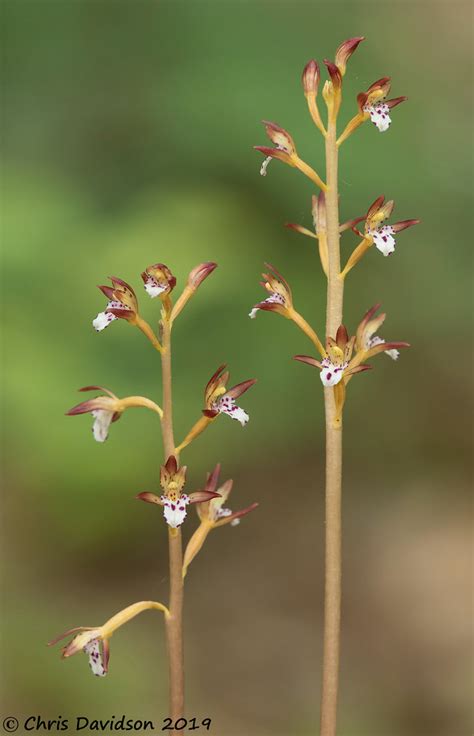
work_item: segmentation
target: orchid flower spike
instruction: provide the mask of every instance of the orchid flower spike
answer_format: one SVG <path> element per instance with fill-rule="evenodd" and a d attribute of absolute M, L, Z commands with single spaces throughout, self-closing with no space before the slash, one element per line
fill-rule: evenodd
<path fill-rule="evenodd" d="M 141 277 L 144 283 L 144 287 L 147 293 L 151 298 L 162 297 L 166 296 L 172 291 L 176 284 L 176 279 L 168 267 L 161 263 L 157 263 L 146 268 Z"/>
<path fill-rule="evenodd" d="M 254 503 L 244 509 L 234 512 L 229 508 L 225 506 L 233 486 L 233 480 L 228 480 L 219 487 L 220 464 L 218 464 L 208 476 L 205 488 L 206 492 L 213 495 L 209 500 L 199 504 L 196 508 L 201 524 L 191 538 L 185 552 L 183 564 L 183 576 L 189 565 L 201 548 L 210 531 L 215 528 L 226 525 L 236 526 L 240 523 L 240 519 L 258 507 L 258 503 Z"/>
<path fill-rule="evenodd" d="M 132 287 L 124 281 L 115 277 L 110 277 L 112 283 L 112 287 L 104 285 L 98 287 L 108 299 L 107 305 L 104 311 L 99 313 L 92 323 L 95 330 L 99 332 L 106 328 L 111 322 L 117 319 L 125 319 L 132 323 L 136 323 L 138 314 L 138 302 L 134 291 Z"/>
<path fill-rule="evenodd" d="M 106 388 L 99 386 L 86 386 L 78 390 L 82 392 L 91 391 L 100 391 L 106 394 L 80 403 L 69 410 L 66 415 L 72 416 L 86 413 L 90 413 L 94 417 L 93 429 L 92 429 L 95 441 L 103 443 L 107 439 L 109 430 L 111 423 L 117 421 L 121 416 L 123 409 L 122 402 L 116 395 Z"/>
<path fill-rule="evenodd" d="M 169 526 L 174 529 L 182 525 L 187 514 L 187 508 L 188 504 L 207 502 L 219 494 L 206 490 L 195 491 L 189 494 L 182 493 L 186 480 L 186 466 L 182 466 L 178 469 L 176 457 L 172 455 L 167 460 L 165 465 L 161 466 L 160 477 L 160 482 L 163 492 L 161 496 L 148 492 L 143 492 L 137 495 L 137 499 L 163 507 L 164 518 Z"/>
<path fill-rule="evenodd" d="M 249 313 L 249 317 L 253 319 L 255 318 L 259 310 L 272 311 L 279 313 L 288 318 L 290 317 L 289 312 L 293 306 L 291 289 L 288 283 L 280 273 L 270 264 L 266 263 L 265 265 L 270 271 L 262 274 L 263 279 L 260 283 L 269 294 L 266 299 L 256 304 Z"/>
<path fill-rule="evenodd" d="M 47 644 L 50 646 L 71 635 L 74 635 L 70 642 L 62 648 L 62 657 L 67 658 L 81 651 L 88 655 L 89 665 L 93 674 L 97 676 L 102 677 L 106 675 L 108 671 L 109 653 L 109 646 L 108 639 L 104 633 L 104 627 L 77 627 L 67 631 Z"/>
<path fill-rule="evenodd" d="M 393 236 L 397 233 L 420 222 L 418 219 L 411 219 L 397 222 L 391 225 L 384 225 L 385 220 L 391 215 L 394 207 L 394 200 L 385 201 L 383 195 L 376 199 L 367 212 L 365 227 L 365 235 L 366 239 L 374 243 L 377 249 L 385 256 L 391 255 L 394 251 L 396 242 Z"/>
<path fill-rule="evenodd" d="M 256 379 L 248 379 L 227 390 L 226 386 L 230 373 L 226 370 L 226 365 L 222 364 L 213 375 L 207 384 L 205 390 L 205 409 L 202 411 L 205 417 L 212 419 L 222 413 L 227 415 L 236 420 L 244 427 L 249 420 L 248 414 L 241 408 L 236 405 L 235 400 L 248 390 L 252 386 L 256 383 Z"/>

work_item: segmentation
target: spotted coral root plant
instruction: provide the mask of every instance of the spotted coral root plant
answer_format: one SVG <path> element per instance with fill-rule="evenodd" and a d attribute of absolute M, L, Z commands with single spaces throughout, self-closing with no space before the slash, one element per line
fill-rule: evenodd
<path fill-rule="evenodd" d="M 204 487 L 191 492 L 184 492 L 188 469 L 180 463 L 181 452 L 223 413 L 245 426 L 250 417 L 235 401 L 256 382 L 252 378 L 228 389 L 229 373 L 224 365 L 219 367 L 205 387 L 202 416 L 179 445 L 174 444 L 171 355 L 171 335 L 174 322 L 202 283 L 214 270 L 217 264 L 208 262 L 197 265 L 190 273 L 183 291 L 174 304 L 171 298 L 177 280 L 166 265 L 158 263 L 148 267 L 142 274 L 145 290 L 152 299 L 158 299 L 161 308 L 158 335 L 140 315 L 137 297 L 132 287 L 121 279 L 112 276 L 111 284 L 98 287 L 107 299 L 106 307 L 93 321 L 93 327 L 100 332 L 117 320 L 124 320 L 142 331 L 162 358 L 162 406 L 141 395 L 120 398 L 108 389 L 97 385 L 87 386 L 79 390 L 99 392 L 94 398 L 85 400 L 68 411 L 69 415 L 91 414 L 93 421 L 93 436 L 96 441 L 102 443 L 107 439 L 113 423 L 119 420 L 127 409 L 143 407 L 157 414 L 161 427 L 164 457 L 160 472 L 161 494 L 145 491 L 138 494 L 137 499 L 159 506 L 168 529 L 169 555 L 169 605 L 154 601 L 142 601 L 128 606 L 99 626 L 73 628 L 51 641 L 51 645 L 63 639 L 70 639 L 61 651 L 64 659 L 80 652 L 86 653 L 93 674 L 100 677 L 107 675 L 109 662 L 109 640 L 113 633 L 138 614 L 147 610 L 156 610 L 164 614 L 167 641 L 170 695 L 169 715 L 175 720 L 184 714 L 184 666 L 182 620 L 184 579 L 191 563 L 213 529 L 225 525 L 235 526 L 243 517 L 256 508 L 256 503 L 234 512 L 226 505 L 233 481 L 219 482 L 220 464 L 209 474 Z M 199 524 L 189 541 L 183 559 L 182 544 L 182 526 L 188 514 L 188 507 L 196 504 Z"/>
<path fill-rule="evenodd" d="M 287 227 L 316 241 L 322 269 L 327 279 L 326 337 L 323 342 L 313 328 L 295 309 L 291 289 L 283 277 L 271 266 L 263 276 L 262 285 L 267 293 L 266 298 L 253 307 L 249 316 L 254 319 L 260 310 L 274 312 L 291 320 L 308 336 L 316 351 L 316 356 L 296 355 L 296 359 L 318 369 L 324 392 L 326 424 L 326 510 L 325 541 L 325 597 L 322 686 L 320 728 L 321 736 L 335 736 L 338 692 L 341 595 L 341 495 L 343 410 L 348 386 L 353 377 L 372 367 L 366 362 L 382 351 L 394 360 L 398 359 L 400 349 L 409 346 L 406 342 L 387 342 L 378 334 L 386 315 L 377 313 L 379 304 L 368 310 L 352 338 L 343 324 L 343 301 L 345 281 L 349 273 L 373 246 L 386 257 L 394 253 L 395 235 L 419 221 L 410 219 L 386 225 L 395 204 L 379 196 L 368 209 L 367 214 L 339 223 L 338 160 L 340 147 L 363 123 L 370 120 L 381 133 L 386 132 L 390 127 L 392 110 L 407 98 L 386 99 L 392 85 L 388 76 L 378 80 L 357 96 L 357 111 L 339 136 L 337 130 L 347 61 L 364 38 L 356 37 L 343 42 L 337 50 L 334 62 L 324 59 L 329 77 L 321 90 L 327 111 L 327 124 L 323 122 L 317 102 L 320 80 L 320 67 L 315 60 L 310 60 L 303 70 L 302 83 L 310 114 L 325 143 L 326 174 L 324 179 L 298 155 L 293 137 L 279 125 L 264 120 L 265 130 L 273 146 L 255 146 L 265 157 L 260 172 L 264 177 L 272 160 L 276 159 L 302 172 L 319 190 L 312 198 L 313 229 L 289 222 Z M 341 268 L 340 235 L 351 231 L 362 238 Z"/>

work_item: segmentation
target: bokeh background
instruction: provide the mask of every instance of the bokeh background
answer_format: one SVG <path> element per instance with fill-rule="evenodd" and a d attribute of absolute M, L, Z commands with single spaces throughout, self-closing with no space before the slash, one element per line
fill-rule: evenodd
<path fill-rule="evenodd" d="M 470 453 L 471 159 L 471 11 L 469 2 L 377 2 L 219 1 L 35 2 L 2 0 L 4 43 L 3 74 L 3 313 L 5 317 L 3 551 L 3 713 L 21 715 L 153 718 L 159 726 L 168 709 L 163 629 L 156 614 L 146 613 L 113 637 L 110 677 L 92 678 L 82 655 L 64 662 L 44 642 L 70 625 L 97 625 L 131 601 L 167 597 L 167 533 L 158 510 L 132 500 L 137 491 L 156 488 L 162 454 L 156 417 L 132 411 L 115 425 L 105 446 L 92 442 L 90 417 L 65 418 L 80 386 L 98 382 L 123 395 L 141 393 L 160 401 L 160 361 L 141 334 L 120 321 L 98 336 L 90 323 L 105 301 L 95 286 L 114 273 L 137 286 L 144 317 L 156 322 L 159 308 L 141 290 L 140 270 L 159 260 L 170 265 L 181 287 L 192 265 L 214 259 L 220 265 L 176 324 L 174 362 L 176 435 L 181 438 L 201 412 L 203 384 L 220 362 L 229 361 L 235 383 L 252 376 L 260 382 L 241 401 L 252 417 L 245 431 L 224 416 L 185 452 L 190 485 L 198 486 L 217 460 L 234 480 L 233 508 L 259 500 L 260 508 L 237 528 L 216 530 L 191 568 L 186 586 L 187 715 L 213 718 L 213 733 L 223 736 L 305 736 L 315 733 L 319 708 L 323 575 L 323 404 L 318 375 L 290 358 L 312 348 L 291 324 L 271 313 L 249 321 L 248 309 L 263 296 L 258 281 L 264 259 L 273 262 L 293 285 L 297 307 L 322 332 L 326 289 L 312 242 L 281 227 L 286 220 L 310 225 L 311 185 L 299 173 L 273 161 L 266 178 L 259 177 L 260 156 L 251 146 L 267 142 L 259 120 L 273 119 L 293 133 L 301 156 L 322 171 L 323 145 L 308 116 L 298 77 L 308 58 L 331 57 L 340 41 L 357 34 L 368 37 L 348 66 L 342 122 L 354 114 L 356 94 L 382 75 L 393 76 L 393 96 L 408 95 L 409 102 L 393 110 L 393 125 L 385 136 L 367 124 L 344 145 L 341 156 L 341 218 L 360 215 L 380 192 L 396 200 L 396 219 L 421 217 L 423 224 L 400 235 L 395 256 L 385 260 L 374 248 L 348 280 L 345 320 L 352 330 L 368 306 L 380 300 L 389 314 L 382 335 L 412 343 L 396 365 L 384 356 L 351 386 L 345 421 L 344 533 L 344 589 L 340 727 L 341 736 L 468 736 L 472 731 L 469 697 L 472 671 L 470 640 Z M 356 238 L 345 234 L 342 251 L 348 255 Z M 189 536 L 196 522 L 191 512 L 184 533 Z"/>

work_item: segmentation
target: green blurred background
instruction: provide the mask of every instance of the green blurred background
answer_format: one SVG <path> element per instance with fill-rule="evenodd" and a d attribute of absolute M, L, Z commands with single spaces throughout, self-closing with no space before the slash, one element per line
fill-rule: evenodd
<path fill-rule="evenodd" d="M 261 507 L 239 526 L 214 532 L 186 579 L 187 715 L 212 718 L 216 736 L 306 736 L 315 732 L 319 708 L 323 576 L 323 404 L 318 375 L 290 358 L 312 348 L 290 322 L 263 312 L 251 323 L 247 311 L 263 295 L 258 283 L 263 260 L 272 261 L 292 283 L 298 309 L 322 332 L 326 291 L 312 242 L 281 227 L 286 220 L 310 225 L 311 184 L 295 171 L 273 161 L 266 178 L 259 177 L 260 156 L 251 146 L 266 143 L 260 119 L 274 120 L 294 134 L 300 155 L 322 172 L 323 146 L 306 110 L 299 77 L 308 58 L 332 57 L 339 42 L 355 34 L 368 37 L 348 65 L 342 123 L 354 115 L 356 94 L 382 75 L 393 76 L 392 96 L 407 95 L 410 101 L 394 110 L 391 130 L 382 136 L 368 123 L 343 146 L 341 157 L 341 219 L 361 215 L 380 192 L 396 200 L 396 219 L 420 217 L 423 224 L 399 235 L 396 255 L 386 260 L 374 248 L 348 280 L 345 321 L 352 330 L 368 306 L 380 300 L 389 314 L 382 335 L 412 343 L 396 365 L 382 355 L 371 371 L 351 383 L 345 423 L 344 588 L 340 736 L 468 736 L 472 729 L 468 696 L 471 675 L 469 571 L 469 333 L 471 237 L 470 85 L 472 78 L 471 4 L 459 2 L 182 2 L 3 1 L 3 285 L 6 355 L 4 381 L 4 486 L 3 713 L 18 715 L 154 718 L 158 722 L 168 711 L 164 635 L 158 616 L 146 613 L 113 637 L 110 677 L 92 678 L 82 655 L 64 662 L 44 642 L 70 625 L 96 625 L 133 600 L 167 597 L 167 532 L 157 510 L 132 500 L 137 491 L 156 488 L 161 449 L 157 419 L 147 412 L 129 412 L 113 429 L 105 446 L 92 442 L 90 417 L 68 418 L 63 413 L 79 400 L 76 387 L 93 383 L 106 385 L 120 395 L 142 393 L 159 401 L 160 362 L 141 334 L 121 322 L 96 335 L 90 323 L 105 301 L 95 286 L 113 273 L 136 285 L 145 318 L 155 322 L 159 309 L 140 288 L 140 270 L 159 260 L 171 266 L 181 288 L 191 266 L 208 259 L 220 265 L 179 319 L 174 332 L 175 425 L 179 439 L 201 413 L 203 384 L 220 362 L 229 361 L 234 383 L 253 376 L 260 382 L 240 402 L 252 417 L 245 431 L 224 416 L 185 452 L 190 485 L 198 486 L 217 460 L 235 483 L 231 505 L 236 509 L 258 499 Z M 342 249 L 347 255 L 356 238 L 345 234 Z M 196 523 L 192 512 L 183 531 L 188 536 Z"/>

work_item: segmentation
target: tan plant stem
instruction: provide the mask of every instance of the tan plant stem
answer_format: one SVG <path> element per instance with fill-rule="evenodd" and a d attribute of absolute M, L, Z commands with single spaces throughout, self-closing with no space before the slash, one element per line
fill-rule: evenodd
<path fill-rule="evenodd" d="M 342 464 L 342 423 L 336 423 L 336 407 L 333 388 L 325 388 L 326 444 L 325 578 L 323 662 L 320 730 L 321 736 L 336 736 L 336 727 L 339 669 L 341 593 L 341 486 Z M 338 150 L 336 142 L 336 121 L 330 117 L 326 140 L 326 179 L 327 183 L 326 202 L 328 257 L 328 280 L 326 326 L 326 335 L 335 337 L 336 332 L 342 321 L 344 280 L 340 278 L 340 262 L 338 196 Z"/>
<path fill-rule="evenodd" d="M 166 625 L 169 667 L 170 709 L 169 715 L 173 720 L 184 716 L 184 662 L 182 624 L 183 596 L 184 591 L 182 573 L 182 538 L 180 529 L 168 528 L 169 542 L 170 596 L 169 601 L 169 614 L 166 618 Z M 162 364 L 163 407 L 162 430 L 165 460 L 174 453 L 175 446 L 173 429 L 172 402 L 171 351 L 170 326 L 168 320 L 164 318 L 162 322 L 162 349 L 161 354 Z"/>

